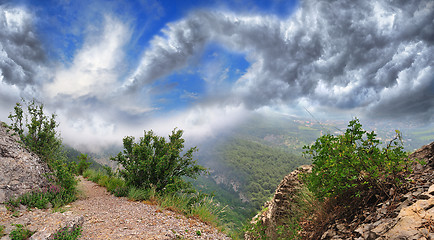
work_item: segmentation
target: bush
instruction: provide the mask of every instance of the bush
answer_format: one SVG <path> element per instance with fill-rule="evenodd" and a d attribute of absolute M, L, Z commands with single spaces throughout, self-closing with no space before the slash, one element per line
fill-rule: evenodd
<path fill-rule="evenodd" d="M 182 178 L 185 177 L 198 178 L 196 177 L 206 170 L 201 166 L 197 165 L 195 160 L 193 160 L 193 153 L 197 151 L 196 147 L 191 148 L 182 155 L 184 147 L 184 140 L 182 137 L 183 131 L 174 129 L 169 137 L 168 143 L 165 138 L 154 135 L 153 131 L 145 132 L 136 144 L 134 137 L 126 137 L 123 139 L 124 151 L 119 153 L 116 157 L 110 159 L 117 162 L 123 166 L 123 170 L 120 171 L 120 175 L 125 179 L 127 186 L 133 186 L 139 188 L 155 188 L 157 192 L 164 190 L 167 192 L 175 192 L 182 189 L 189 189 L 191 184 Z"/>
<path fill-rule="evenodd" d="M 12 211 L 16 208 L 21 204 L 31 208 L 35 207 L 40 209 L 44 209 L 48 208 L 48 203 L 51 203 L 52 207 L 58 207 L 66 204 L 75 200 L 76 198 L 75 194 L 69 192 L 59 186 L 55 185 L 51 185 L 48 187 L 43 189 L 30 192 L 24 194 L 20 196 L 16 199 L 9 200 L 6 204 Z"/>
<path fill-rule="evenodd" d="M 75 240 L 79 238 L 82 232 L 82 230 L 81 226 L 76 226 L 78 227 L 68 228 L 66 227 L 62 229 L 55 233 L 51 239 L 56 240 Z"/>
<path fill-rule="evenodd" d="M 82 175 L 88 169 L 91 164 L 91 162 L 88 162 L 89 158 L 87 154 L 80 154 L 80 155 L 76 157 L 78 158 L 79 162 L 77 166 L 77 174 Z"/>
<path fill-rule="evenodd" d="M 23 227 L 23 225 L 19 224 L 15 224 L 16 229 L 12 230 L 9 236 L 11 239 L 12 240 L 24 240 L 29 238 L 35 233 Z"/>
<path fill-rule="evenodd" d="M 307 183 L 309 188 L 315 195 L 318 199 L 322 200 L 326 198 L 346 194 L 351 194 L 359 196 L 364 192 L 375 192 L 382 195 L 388 195 L 390 187 L 398 188 L 404 177 L 403 173 L 409 170 L 409 163 L 407 153 L 403 151 L 400 131 L 396 131 L 396 137 L 384 148 L 380 147 L 380 142 L 376 137 L 375 131 L 369 132 L 365 131 L 357 118 L 349 122 L 348 128 L 344 134 L 339 136 L 335 136 L 327 134 L 318 138 L 312 146 L 305 146 L 305 153 L 313 156 L 313 166 L 312 173 L 307 176 Z"/>
<path fill-rule="evenodd" d="M 20 137 L 24 144 L 34 152 L 42 159 L 49 164 L 50 164 L 57 155 L 61 148 L 61 141 L 56 130 L 58 124 L 55 119 L 56 115 L 52 114 L 50 117 L 45 115 L 43 111 L 43 104 L 39 104 L 34 100 L 27 102 L 22 100 L 27 107 L 27 112 L 22 109 L 22 105 L 18 102 L 14 108 L 14 112 L 10 114 L 8 118 L 12 121 L 11 127 Z"/>
<path fill-rule="evenodd" d="M 4 236 L 5 235 L 6 235 L 4 232 L 5 226 L 4 225 L 0 225 L 0 238 Z"/>

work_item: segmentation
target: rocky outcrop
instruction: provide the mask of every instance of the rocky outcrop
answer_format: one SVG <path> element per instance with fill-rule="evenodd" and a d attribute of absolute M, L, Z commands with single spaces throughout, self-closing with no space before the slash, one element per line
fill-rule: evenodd
<path fill-rule="evenodd" d="M 416 160 L 413 165 L 413 172 L 409 177 L 407 185 L 408 192 L 396 195 L 394 199 L 390 199 L 384 202 L 378 204 L 374 207 L 365 209 L 349 223 L 342 221 L 338 221 L 328 227 L 320 239 L 355 239 L 359 240 L 370 239 L 425 239 L 427 240 L 434 239 L 434 170 L 433 166 L 434 154 L 434 142 L 424 146 L 409 156 L 412 159 L 422 160 L 426 163 L 423 165 Z M 391 193 L 394 190 L 390 189 Z"/>
<path fill-rule="evenodd" d="M 19 143 L 19 137 L 11 130 L 5 127 L 1 121 L 0 124 L 0 203 L 4 202 L 10 199 L 10 198 L 33 190 L 42 188 L 48 185 L 48 182 L 44 176 L 49 170 L 48 166 L 43 162 L 40 159 L 36 154 L 32 153 Z"/>
<path fill-rule="evenodd" d="M 434 168 L 434 142 L 430 143 L 417 150 L 413 153 L 410 156 L 411 159 L 417 159 L 422 160 L 422 159 L 426 161 L 427 165 L 432 168 Z"/>
<path fill-rule="evenodd" d="M 255 224 L 259 221 L 261 226 L 264 228 L 267 238 L 273 239 L 276 231 L 276 227 L 281 225 L 287 218 L 291 205 L 295 204 L 297 194 L 302 187 L 302 184 L 299 177 L 300 174 L 309 172 L 312 170 L 312 166 L 308 165 L 303 165 L 286 176 L 284 178 L 278 186 L 276 190 L 273 199 L 264 204 L 264 211 L 255 216 L 252 223 Z M 256 239 L 252 234 L 246 233 L 245 239 Z"/>
<path fill-rule="evenodd" d="M 406 183 L 406 187 L 407 191 L 400 194 L 394 194 L 394 189 L 390 189 L 389 194 L 395 197 L 386 201 L 373 206 L 367 207 L 349 221 L 346 219 L 336 219 L 334 223 L 327 226 L 324 232 L 318 236 L 321 239 L 355 239 L 359 240 L 370 239 L 415 239 L 434 240 L 434 142 L 424 146 L 410 155 L 411 159 L 423 160 L 426 163 L 422 164 L 416 160 L 413 165 L 413 173 L 410 174 L 408 183 Z M 293 200 L 298 190 L 302 188 L 302 184 L 299 180 L 298 176 L 302 171 L 306 172 L 312 169 L 310 166 L 304 166 L 286 176 L 278 187 L 272 200 L 265 204 L 265 211 L 257 215 L 254 219 L 252 223 L 256 223 L 260 222 L 268 239 L 275 239 L 276 226 L 280 225 L 287 215 L 292 205 L 296 204 Z M 253 235 L 246 233 L 245 239 L 256 239 Z"/>

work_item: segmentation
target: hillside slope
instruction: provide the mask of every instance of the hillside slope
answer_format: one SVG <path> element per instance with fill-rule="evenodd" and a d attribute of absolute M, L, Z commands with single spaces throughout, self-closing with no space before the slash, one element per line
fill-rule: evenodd
<path fill-rule="evenodd" d="M 384 239 L 434 239 L 434 141 L 433 143 L 423 146 L 409 157 L 413 159 L 425 160 L 425 166 L 418 163 L 413 164 L 413 172 L 410 176 L 406 188 L 409 191 L 399 194 L 394 198 L 381 203 L 378 203 L 373 206 L 367 206 L 351 219 L 345 219 L 335 218 L 333 224 L 328 224 L 324 230 L 313 229 L 317 237 L 313 237 L 314 232 L 299 232 L 307 239 Z M 288 219 L 291 214 L 291 206 L 297 204 L 296 199 L 297 191 L 303 187 L 298 177 L 299 173 L 308 171 L 309 167 L 304 167 L 303 170 L 297 170 L 286 176 L 282 181 L 276 190 L 273 199 L 266 204 L 265 210 L 256 216 L 252 221 L 261 225 L 264 231 L 269 238 L 273 239 L 278 226 Z M 253 234 L 246 234 L 245 239 L 257 239 L 258 236 Z"/>

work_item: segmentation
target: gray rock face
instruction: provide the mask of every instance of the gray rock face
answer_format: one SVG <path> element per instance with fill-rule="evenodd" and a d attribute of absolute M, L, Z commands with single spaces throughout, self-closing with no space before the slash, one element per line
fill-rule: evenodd
<path fill-rule="evenodd" d="M 295 197 L 296 195 L 302 187 L 302 184 L 300 180 L 299 175 L 303 173 L 311 172 L 313 166 L 309 165 L 302 165 L 297 169 L 292 172 L 286 176 L 284 178 L 278 186 L 276 190 L 273 199 L 264 204 L 264 209 L 266 209 L 264 212 L 260 213 L 254 217 L 252 223 L 256 223 L 256 221 L 260 221 L 262 226 L 264 226 L 267 239 L 275 239 L 276 227 L 281 224 L 286 220 L 288 212 L 290 211 L 290 206 L 296 202 Z M 257 238 L 248 233 L 246 233 L 244 237 L 248 240 L 256 239 Z"/>
<path fill-rule="evenodd" d="M 43 162 L 36 154 L 32 153 L 19 143 L 19 138 L 17 134 L 5 127 L 4 127 L 2 122 L 0 122 L 0 203 L 7 201 L 11 198 L 33 190 L 42 188 L 48 185 L 48 182 L 44 176 L 49 170 L 47 164 Z"/>

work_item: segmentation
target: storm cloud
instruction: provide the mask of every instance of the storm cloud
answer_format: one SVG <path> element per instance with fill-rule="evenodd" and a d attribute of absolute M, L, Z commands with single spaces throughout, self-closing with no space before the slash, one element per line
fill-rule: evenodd
<path fill-rule="evenodd" d="M 144 128 L 167 133 L 176 126 L 186 130 L 186 135 L 210 135 L 218 129 L 239 122 L 250 112 L 273 108 L 291 114 L 306 109 L 314 113 L 343 114 L 356 112 L 371 118 L 400 120 L 404 118 L 426 123 L 434 121 L 434 0 L 409 1 L 395 0 L 362 1 L 338 0 L 334 1 L 306 0 L 300 2 L 296 10 L 286 17 L 248 12 L 239 13 L 226 10 L 203 9 L 190 12 L 185 16 L 165 25 L 163 29 L 144 43 L 139 43 L 142 36 L 135 29 L 135 25 L 143 24 L 141 32 L 150 24 L 99 7 L 90 10 L 88 19 L 92 19 L 97 11 L 101 19 L 83 26 L 87 21 L 81 21 L 63 32 L 81 40 L 71 45 L 61 42 L 57 46 L 69 45 L 63 57 L 56 59 L 43 46 L 50 47 L 49 37 L 39 39 L 36 25 L 43 17 L 17 5 L 0 4 L 0 114 L 4 121 L 14 104 L 21 97 L 30 98 L 35 97 L 44 102 L 48 110 L 58 114 L 65 141 L 76 146 L 93 146 L 119 143 L 122 136 L 140 134 Z M 244 55 L 248 66 L 235 75 L 229 73 L 230 65 L 204 58 L 208 46 L 217 45 L 226 52 Z M 165 83 L 165 77 L 175 76 L 178 71 L 193 69 L 203 67 L 195 72 L 196 83 L 205 85 L 205 92 L 186 89 L 176 89 L 177 82 Z M 159 93 L 171 94 L 172 89 L 182 93 L 174 101 L 188 101 L 188 105 L 169 111 L 160 105 Z M 131 58 L 131 50 L 138 54 Z M 206 61 L 202 66 L 198 61 Z M 68 39 L 59 37 L 53 39 Z"/>
<path fill-rule="evenodd" d="M 276 104 L 296 104 L 303 100 L 315 106 L 342 109 L 362 109 L 362 112 L 374 117 L 395 117 L 399 115 L 410 116 L 426 121 L 432 120 L 434 112 L 434 1 L 322 1 L 308 0 L 302 2 L 300 8 L 286 20 L 271 16 L 242 15 L 226 12 L 200 11 L 190 14 L 187 18 L 170 24 L 162 31 L 162 35 L 154 38 L 149 49 L 145 51 L 140 65 L 125 85 L 130 90 L 145 87 L 162 76 L 186 66 L 192 58 L 201 53 L 207 43 L 216 42 L 231 50 L 244 53 L 251 65 L 243 76 L 237 80 L 231 91 L 231 96 L 221 100 L 244 105 L 248 108 L 253 109 Z"/>
<path fill-rule="evenodd" d="M 45 67 L 46 63 L 45 53 L 34 29 L 32 15 L 23 9 L 9 7 L 5 4 L 0 6 L 0 80 L 7 84 L 16 86 L 22 89 L 29 85 L 34 85 L 41 70 L 40 67 Z"/>

